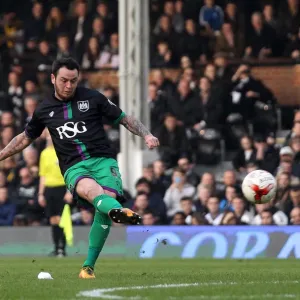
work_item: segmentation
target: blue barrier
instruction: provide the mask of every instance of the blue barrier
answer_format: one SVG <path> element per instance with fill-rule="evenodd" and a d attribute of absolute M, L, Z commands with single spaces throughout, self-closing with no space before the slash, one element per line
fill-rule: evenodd
<path fill-rule="evenodd" d="M 271 257 L 281 259 L 292 258 L 300 258 L 300 226 L 222 226 L 218 227 L 208 226 L 155 226 L 149 227 L 143 226 L 130 227 L 127 228 L 127 256 L 136 256 L 137 253 L 140 258 L 168 257 L 191 258 L 201 257 L 223 259 L 223 258 L 242 259 L 252 259 L 262 257 Z"/>

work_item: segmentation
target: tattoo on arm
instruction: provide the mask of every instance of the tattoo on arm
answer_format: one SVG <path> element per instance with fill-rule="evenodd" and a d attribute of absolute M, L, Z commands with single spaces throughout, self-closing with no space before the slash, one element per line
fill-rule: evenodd
<path fill-rule="evenodd" d="M 124 127 L 132 133 L 141 137 L 145 137 L 147 135 L 151 134 L 149 130 L 138 120 L 135 118 L 131 116 L 125 116 L 120 122 Z"/>
<path fill-rule="evenodd" d="M 0 152 L 0 161 L 5 159 L 19 152 L 20 152 L 32 143 L 32 140 L 27 136 L 25 132 L 22 132 L 22 133 L 13 138 L 9 144 Z"/>

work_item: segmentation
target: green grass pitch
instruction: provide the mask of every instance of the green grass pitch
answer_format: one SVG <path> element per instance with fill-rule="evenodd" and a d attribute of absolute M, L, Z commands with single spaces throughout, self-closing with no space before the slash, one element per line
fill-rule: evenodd
<path fill-rule="evenodd" d="M 1 267 L 0 294 L 0 299 L 39 299 L 44 300 L 57 299 L 153 299 L 157 300 L 164 299 L 201 299 L 205 300 L 242 299 L 260 300 L 265 299 L 300 299 L 300 261 L 296 260 L 212 260 L 196 259 L 190 260 L 168 259 L 141 260 L 129 259 L 99 259 L 96 269 L 96 280 L 82 280 L 77 278 L 83 258 L 79 257 L 59 259 L 55 258 L 1 258 L 0 262 Z M 50 272 L 55 280 L 37 280 L 37 274 L 42 271 Z"/>

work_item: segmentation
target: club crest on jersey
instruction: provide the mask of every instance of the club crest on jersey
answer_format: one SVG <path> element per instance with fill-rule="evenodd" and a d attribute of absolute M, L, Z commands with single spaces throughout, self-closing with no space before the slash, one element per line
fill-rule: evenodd
<path fill-rule="evenodd" d="M 87 100 L 83 100 L 85 101 L 80 101 L 76 102 L 78 103 L 78 108 L 81 112 L 85 112 L 88 111 L 89 107 L 89 101 Z"/>

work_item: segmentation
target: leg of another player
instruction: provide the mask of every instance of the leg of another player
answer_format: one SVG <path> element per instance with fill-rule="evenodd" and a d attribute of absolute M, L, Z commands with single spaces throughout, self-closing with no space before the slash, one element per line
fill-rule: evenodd
<path fill-rule="evenodd" d="M 65 256 L 65 238 L 64 234 L 63 229 L 59 227 L 60 217 L 61 216 L 51 216 L 50 218 L 50 222 L 52 229 L 52 236 L 55 248 L 55 255 L 60 257 Z"/>

